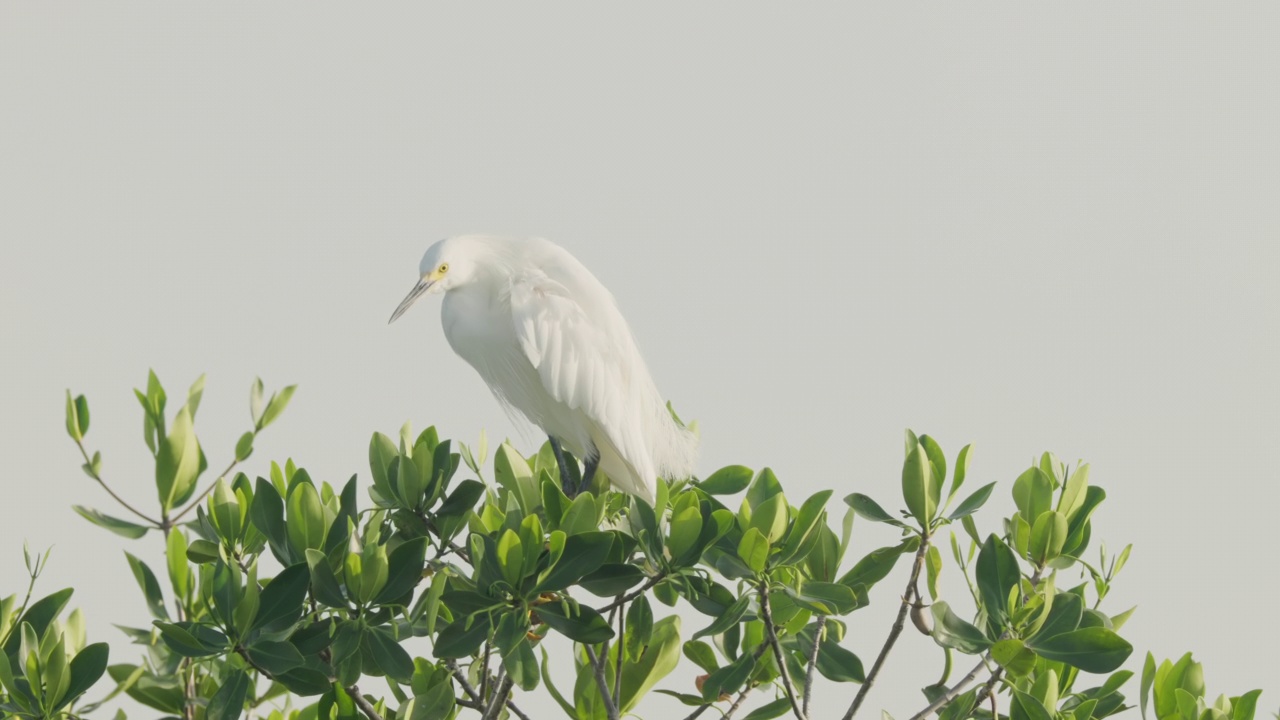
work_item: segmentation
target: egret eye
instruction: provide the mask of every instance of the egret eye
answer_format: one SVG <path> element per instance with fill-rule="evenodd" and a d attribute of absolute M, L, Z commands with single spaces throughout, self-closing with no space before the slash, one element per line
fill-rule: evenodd
<path fill-rule="evenodd" d="M 438 269 L 438 273 L 442 275 L 448 272 L 449 267 L 448 263 L 442 263 Z"/>

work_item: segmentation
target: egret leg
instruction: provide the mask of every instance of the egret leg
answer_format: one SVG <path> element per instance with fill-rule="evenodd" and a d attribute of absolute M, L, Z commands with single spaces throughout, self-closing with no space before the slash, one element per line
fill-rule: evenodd
<path fill-rule="evenodd" d="M 573 481 L 568 469 L 561 443 L 556 437 L 549 437 L 549 442 L 558 465 L 562 487 L 566 495 L 572 498 L 578 494 L 578 490 L 574 485 Z"/>
<path fill-rule="evenodd" d="M 584 462 L 584 471 L 579 492 L 585 491 L 589 489 L 600 461 L 598 454 L 592 454 L 587 457 Z"/>

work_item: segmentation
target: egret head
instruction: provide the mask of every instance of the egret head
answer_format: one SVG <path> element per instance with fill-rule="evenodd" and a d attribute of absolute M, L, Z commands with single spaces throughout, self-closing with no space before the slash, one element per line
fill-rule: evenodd
<path fill-rule="evenodd" d="M 467 237 L 454 237 L 436 242 L 426 251 L 420 264 L 420 279 L 396 309 L 388 322 L 393 322 L 406 312 L 413 303 L 424 294 L 445 292 L 469 282 L 475 275 L 477 268 L 476 245 L 467 241 Z"/>

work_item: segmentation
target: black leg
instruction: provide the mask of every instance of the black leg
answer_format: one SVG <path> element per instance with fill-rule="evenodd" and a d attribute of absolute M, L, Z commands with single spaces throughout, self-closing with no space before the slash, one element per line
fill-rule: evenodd
<path fill-rule="evenodd" d="M 568 469 L 563 450 L 560 441 L 554 437 L 549 437 L 549 441 L 558 465 L 562 487 L 566 495 L 572 498 L 577 495 L 577 490 Z"/>
<path fill-rule="evenodd" d="M 599 463 L 599 457 L 598 453 L 593 453 L 584 460 L 585 467 L 579 492 L 589 490 Z"/>

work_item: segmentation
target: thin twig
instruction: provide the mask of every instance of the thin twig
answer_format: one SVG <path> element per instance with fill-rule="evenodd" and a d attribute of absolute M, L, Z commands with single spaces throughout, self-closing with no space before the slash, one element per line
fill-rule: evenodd
<path fill-rule="evenodd" d="M 796 699 L 785 656 L 779 643 L 772 619 L 769 603 L 767 585 L 762 583 L 758 588 L 760 601 L 761 617 L 765 628 L 768 644 L 772 648 L 778 664 L 784 691 L 791 705 L 794 714 L 798 720 L 806 720 L 807 716 L 802 710 Z"/>
<path fill-rule="evenodd" d="M 803 710 L 806 716 L 809 712 L 814 676 L 814 672 L 819 655 L 821 642 L 825 633 L 825 616 L 820 614 L 816 618 L 816 626 L 813 647 L 809 658 L 803 690 Z"/>
<path fill-rule="evenodd" d="M 972 683 L 983 670 L 987 668 L 987 656 L 984 656 L 974 668 L 949 689 L 931 703 L 923 710 L 912 716 L 909 720 L 923 720 L 934 712 L 938 711 L 947 705 L 965 690 L 968 685 Z"/>
<path fill-rule="evenodd" d="M 90 476 L 102 486 L 105 491 L 123 507 L 138 517 L 150 523 L 156 527 L 161 527 L 163 523 L 139 511 L 114 492 L 94 469 L 92 462 L 84 446 L 82 441 L 77 440 L 76 443 L 85 461 L 86 465 L 89 469 Z"/>
<path fill-rule="evenodd" d="M 615 668 L 613 699 L 615 706 L 621 706 L 620 700 L 621 682 L 624 656 L 625 636 L 625 614 L 623 611 L 623 606 L 619 605 L 617 611 L 618 617 L 617 658 Z"/>
<path fill-rule="evenodd" d="M 609 689 L 605 671 L 605 663 L 602 658 L 597 655 L 591 645 L 583 644 L 593 669 L 596 681 L 603 699 L 608 720 L 620 720 L 617 707 L 613 701 L 612 694 Z"/>
<path fill-rule="evenodd" d="M 929 544 L 929 537 L 925 535 L 920 538 L 920 543 L 898 613 L 890 632 L 871 669 L 849 708 L 843 717 L 843 720 L 852 720 L 864 701 L 867 694 L 871 689 L 896 641 L 904 628 L 906 617 L 912 604 L 912 595 L 918 595 L 917 584 Z"/>

